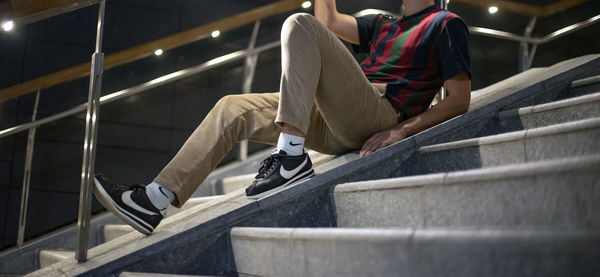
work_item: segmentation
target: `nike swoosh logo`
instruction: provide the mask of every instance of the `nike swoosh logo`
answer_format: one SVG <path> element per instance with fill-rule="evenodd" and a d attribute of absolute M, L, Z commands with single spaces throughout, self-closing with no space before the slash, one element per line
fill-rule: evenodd
<path fill-rule="evenodd" d="M 132 191 L 126 191 L 126 192 L 122 194 L 122 199 L 123 203 L 129 206 L 138 211 L 148 215 L 157 215 L 157 214 L 144 208 L 140 206 L 131 199 L 131 197 Z"/>
<path fill-rule="evenodd" d="M 167 198 L 169 198 L 169 195 L 168 197 L 167 193 L 164 192 L 163 187 L 159 187 L 160 192 Z"/>
<path fill-rule="evenodd" d="M 295 144 L 290 141 L 289 144 L 292 146 L 298 146 L 302 144 L 302 143 Z"/>
<path fill-rule="evenodd" d="M 294 169 L 289 171 L 285 169 L 283 165 L 281 165 L 280 170 L 280 174 L 283 178 L 288 179 L 292 178 L 295 175 L 305 166 L 308 160 L 308 157 L 306 157 L 302 164 L 299 165 L 299 166 Z"/>

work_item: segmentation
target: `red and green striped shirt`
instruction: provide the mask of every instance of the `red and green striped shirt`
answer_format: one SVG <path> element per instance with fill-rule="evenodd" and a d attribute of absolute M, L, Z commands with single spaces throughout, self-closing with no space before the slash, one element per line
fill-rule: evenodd
<path fill-rule="evenodd" d="M 397 18 L 385 15 L 373 15 L 356 18 L 359 30 L 360 45 L 354 45 L 355 52 L 362 52 L 370 54 L 361 64 L 361 68 L 368 79 L 374 83 L 387 83 L 386 96 L 396 110 L 402 113 L 405 119 L 419 114 L 427 110 L 436 94 L 442 86 L 444 81 L 461 72 L 466 72 L 470 75 L 471 69 L 468 39 L 468 30 L 463 20 L 455 14 L 435 7 L 431 6 L 418 13 L 407 17 Z"/>

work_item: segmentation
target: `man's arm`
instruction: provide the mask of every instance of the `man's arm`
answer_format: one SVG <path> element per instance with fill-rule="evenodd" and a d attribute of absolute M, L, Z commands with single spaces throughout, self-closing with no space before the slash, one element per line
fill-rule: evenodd
<path fill-rule="evenodd" d="M 431 108 L 419 115 L 406 120 L 398 125 L 386 130 L 377 133 L 365 142 L 360 152 L 360 156 L 366 155 L 379 149 L 385 147 L 447 120 L 467 112 L 470 104 L 471 82 L 467 73 L 463 72 L 455 75 L 444 82 L 448 93 L 447 97 Z"/>
<path fill-rule="evenodd" d="M 357 23 L 355 18 L 349 15 L 338 13 L 335 0 L 315 0 L 315 17 L 329 29 L 339 37 L 348 42 L 355 44 L 359 44 L 359 36 Z"/>

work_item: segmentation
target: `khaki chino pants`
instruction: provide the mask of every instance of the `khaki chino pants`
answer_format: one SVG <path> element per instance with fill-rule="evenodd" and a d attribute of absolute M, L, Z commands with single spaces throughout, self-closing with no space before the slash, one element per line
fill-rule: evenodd
<path fill-rule="evenodd" d="M 192 134 L 177 154 L 159 174 L 155 180 L 174 192 L 177 197 L 173 204 L 178 207 L 184 204 L 202 182 L 236 143 L 244 139 L 269 144 L 275 144 L 281 131 L 281 123 L 285 123 L 296 127 L 306 135 L 305 147 L 327 154 L 339 154 L 361 148 L 364 142 L 376 132 L 390 128 L 397 123 L 397 115 L 395 110 L 384 96 L 385 85 L 370 83 L 353 57 L 340 40 L 322 24 L 309 14 L 295 14 L 288 18 L 283 25 L 281 33 L 282 72 L 280 93 L 229 95 L 221 98 L 199 126 Z"/>

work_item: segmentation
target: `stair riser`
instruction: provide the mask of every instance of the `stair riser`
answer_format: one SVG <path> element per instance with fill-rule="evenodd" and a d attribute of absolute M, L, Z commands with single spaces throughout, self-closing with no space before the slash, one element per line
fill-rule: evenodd
<path fill-rule="evenodd" d="M 515 235 L 491 232 L 486 234 L 468 233 L 454 235 L 441 232 L 422 232 L 417 231 L 383 239 L 378 237 L 365 237 L 351 238 L 344 236 L 330 238 L 316 237 L 299 237 L 291 232 L 288 238 L 278 237 L 245 237 L 232 235 L 232 243 L 237 270 L 241 276 L 409 276 L 591 276 L 600 273 L 600 248 L 590 246 L 600 243 L 599 235 L 559 235 L 539 236 L 535 234 L 523 235 Z"/>
<path fill-rule="evenodd" d="M 445 150 L 432 151 L 424 150 L 416 153 L 410 164 L 404 164 L 399 167 L 396 177 L 441 172 L 447 172 L 497 166 L 559 158 L 573 157 L 600 153 L 600 127 L 587 129 L 544 136 L 538 136 L 528 135 L 528 138 L 515 140 L 501 141 L 496 143 L 470 146 Z"/>
<path fill-rule="evenodd" d="M 480 180 L 476 177 L 471 177 L 462 182 L 451 184 L 444 184 L 445 176 L 441 175 L 417 186 L 391 189 L 377 189 L 362 191 L 334 192 L 337 221 L 339 227 L 416 227 L 420 228 L 439 227 L 532 227 L 557 228 L 600 227 L 600 172 L 596 169 L 588 168 L 564 172 L 535 174 L 513 178 L 489 180 Z"/>
<path fill-rule="evenodd" d="M 75 257 L 74 256 L 74 252 L 60 251 L 51 251 L 43 250 L 39 252 L 39 260 L 40 268 L 45 268 L 53 264 L 63 260 L 66 259 Z"/>
<path fill-rule="evenodd" d="M 518 130 L 541 127 L 567 122 L 586 119 L 596 117 L 600 117 L 600 101 L 593 101 L 595 102 L 586 103 L 552 110 L 538 113 L 533 113 L 522 115 L 515 114 L 514 116 L 502 118 L 500 122 L 502 127 L 507 131 Z"/>

